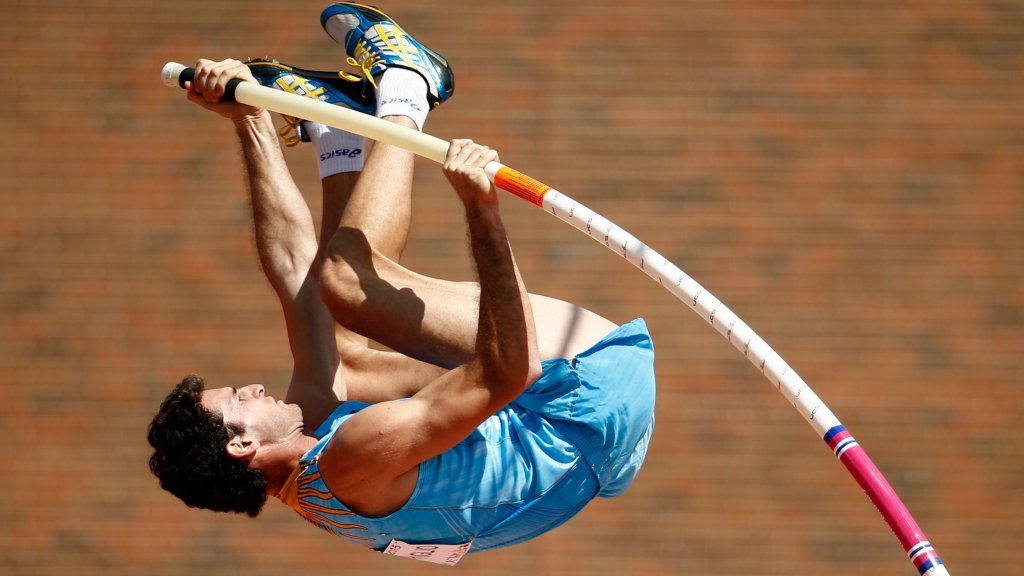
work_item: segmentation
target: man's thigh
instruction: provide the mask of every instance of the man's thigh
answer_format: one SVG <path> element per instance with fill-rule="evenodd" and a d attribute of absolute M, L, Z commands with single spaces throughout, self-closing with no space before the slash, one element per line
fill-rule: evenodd
<path fill-rule="evenodd" d="M 479 304 L 479 285 L 474 282 L 454 282 L 418 274 L 371 251 L 370 265 L 358 266 L 356 273 L 358 280 L 350 286 L 358 303 L 351 315 L 343 315 L 346 327 L 408 356 L 450 369 L 468 361 L 475 351 Z M 550 297 L 530 294 L 541 359 L 570 358 L 587 349 L 615 328 L 615 324 L 596 314 L 577 305 Z"/>
<path fill-rule="evenodd" d="M 535 320 L 538 344 L 542 359 L 561 358 L 570 359 L 588 349 L 617 327 L 616 324 L 591 311 L 572 303 L 549 297 L 530 293 L 531 301 Z"/>

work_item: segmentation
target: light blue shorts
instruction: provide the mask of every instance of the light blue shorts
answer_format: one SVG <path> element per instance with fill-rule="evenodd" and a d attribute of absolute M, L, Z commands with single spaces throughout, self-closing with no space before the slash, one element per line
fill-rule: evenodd
<path fill-rule="evenodd" d="M 636 476 L 644 460 L 653 429 L 655 398 L 654 352 L 651 338 L 643 319 L 636 319 L 615 329 L 592 347 L 571 360 L 557 359 L 544 361 L 543 375 L 513 403 L 547 418 L 562 435 L 578 449 L 595 475 L 599 485 L 598 496 L 611 497 L 623 493 Z"/>

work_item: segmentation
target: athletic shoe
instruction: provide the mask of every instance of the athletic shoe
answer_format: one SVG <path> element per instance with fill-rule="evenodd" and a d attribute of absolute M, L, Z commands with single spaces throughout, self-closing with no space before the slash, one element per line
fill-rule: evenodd
<path fill-rule="evenodd" d="M 375 8 L 351 2 L 343 2 L 330 5 L 321 13 L 321 23 L 325 31 L 346 50 L 349 64 L 361 69 L 365 77 L 375 85 L 374 76 L 391 67 L 399 67 L 414 70 L 423 76 L 428 85 L 428 101 L 432 107 L 436 107 L 451 97 L 454 89 L 454 75 L 447 62 L 441 55 L 422 44 L 404 30 L 390 17 Z"/>
<path fill-rule="evenodd" d="M 376 108 L 375 95 L 358 76 L 344 72 L 313 71 L 287 65 L 272 59 L 250 59 L 246 63 L 255 78 L 261 85 L 348 108 L 366 114 L 373 115 Z M 281 115 L 287 123 L 279 132 L 287 146 L 294 146 L 300 141 L 308 142 L 309 138 L 302 126 L 303 120 L 289 116 Z"/>

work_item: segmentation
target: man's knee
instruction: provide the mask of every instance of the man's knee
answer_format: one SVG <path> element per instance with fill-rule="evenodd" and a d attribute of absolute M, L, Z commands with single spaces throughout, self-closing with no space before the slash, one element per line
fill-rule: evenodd
<path fill-rule="evenodd" d="M 318 279 L 322 298 L 336 316 L 340 313 L 350 315 L 357 309 L 365 298 L 361 285 L 360 270 L 369 266 L 371 251 L 365 236 L 359 230 L 348 228 L 340 228 L 329 243 L 319 274 Z"/>
<path fill-rule="evenodd" d="M 327 257 L 324 262 L 319 274 L 319 282 L 321 298 L 334 313 L 340 308 L 349 308 L 353 305 L 352 297 L 355 292 L 354 288 L 358 286 L 357 276 L 351 266 L 342 259 Z"/>

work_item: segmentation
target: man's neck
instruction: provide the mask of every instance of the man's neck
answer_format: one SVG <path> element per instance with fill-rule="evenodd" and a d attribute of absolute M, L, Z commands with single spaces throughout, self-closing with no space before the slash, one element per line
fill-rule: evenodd
<path fill-rule="evenodd" d="M 300 462 L 301 457 L 313 447 L 317 441 L 315 437 L 305 434 L 300 434 L 292 440 L 272 447 L 260 462 L 254 464 L 265 474 L 268 483 L 267 493 L 273 495 L 278 494 Z"/>

